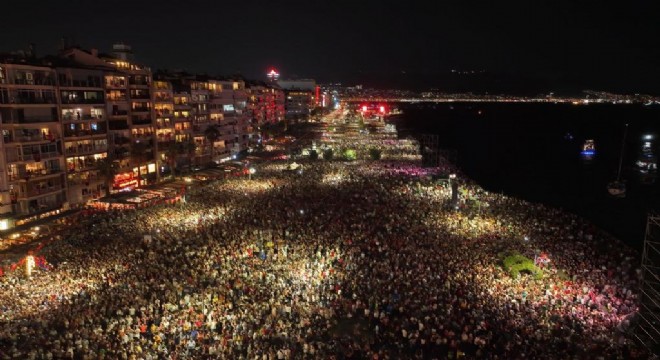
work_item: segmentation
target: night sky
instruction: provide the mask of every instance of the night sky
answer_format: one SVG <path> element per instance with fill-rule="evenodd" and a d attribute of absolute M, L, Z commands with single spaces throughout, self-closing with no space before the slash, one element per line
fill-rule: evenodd
<path fill-rule="evenodd" d="M 654 1 L 622 1 L 613 6 L 603 1 L 465 1 L 416 0 L 386 1 L 359 0 L 347 1 L 267 1 L 245 0 L 223 1 L 104 1 L 14 1 L 4 5 L 0 20 L 0 52 L 25 49 L 30 42 L 36 43 L 38 55 L 55 53 L 63 37 L 68 37 L 84 48 L 108 52 L 113 42 L 122 41 L 133 46 L 136 59 L 155 68 L 184 69 L 193 72 L 229 75 L 239 73 L 249 78 L 262 79 L 268 66 L 278 67 L 283 77 L 314 78 L 321 82 L 362 83 L 367 86 L 416 88 L 421 89 L 433 87 L 448 91 L 557 92 L 587 89 L 660 94 L 660 19 L 653 9 Z"/>

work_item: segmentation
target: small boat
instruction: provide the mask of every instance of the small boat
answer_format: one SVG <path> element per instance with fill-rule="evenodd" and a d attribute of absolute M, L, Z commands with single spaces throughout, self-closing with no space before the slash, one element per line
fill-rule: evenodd
<path fill-rule="evenodd" d="M 608 192 L 611 196 L 619 198 L 624 198 L 626 195 L 626 187 L 625 182 L 621 180 L 621 172 L 623 157 L 625 146 L 626 135 L 627 135 L 628 124 L 625 124 L 624 134 L 623 137 L 620 155 L 617 176 L 616 180 L 613 181 L 608 184 Z"/>
<path fill-rule="evenodd" d="M 608 184 L 608 192 L 611 196 L 619 198 L 624 198 L 626 194 L 626 186 L 624 182 L 618 181 L 613 181 Z"/>
<path fill-rule="evenodd" d="M 583 146 L 581 153 L 582 156 L 588 159 L 592 158 L 595 154 L 596 153 L 595 144 L 594 140 L 590 139 L 586 140 Z"/>

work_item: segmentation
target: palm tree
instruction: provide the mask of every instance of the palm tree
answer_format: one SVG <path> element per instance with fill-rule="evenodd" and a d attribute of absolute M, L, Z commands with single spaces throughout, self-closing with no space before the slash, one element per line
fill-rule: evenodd
<path fill-rule="evenodd" d="M 117 174 L 119 168 L 117 163 L 109 157 L 105 157 L 97 162 L 97 168 L 100 174 L 105 180 L 105 186 L 107 190 L 107 195 L 109 195 L 115 175 Z"/>
<path fill-rule="evenodd" d="M 204 134 L 207 141 L 209 145 L 211 157 L 211 161 L 213 158 L 213 152 L 214 144 L 220 137 L 220 132 L 217 125 L 213 124 L 211 125 L 210 125 L 204 130 Z"/>
<path fill-rule="evenodd" d="M 146 142 L 142 141 L 136 141 L 131 144 L 130 154 L 131 152 L 131 158 L 137 167 L 138 169 L 138 183 L 140 184 L 142 179 L 141 168 L 141 164 L 146 161 L 149 157 L 149 147 Z"/>
<path fill-rule="evenodd" d="M 179 154 L 185 155 L 187 160 L 189 169 L 192 167 L 193 160 L 196 150 L 196 144 L 192 138 L 187 138 L 185 141 L 177 143 L 177 150 Z"/>
<path fill-rule="evenodd" d="M 165 150 L 166 158 L 167 158 L 167 162 L 171 170 L 173 177 L 176 177 L 177 163 L 177 156 L 182 153 L 180 143 L 174 141 L 170 141 L 167 146 Z"/>

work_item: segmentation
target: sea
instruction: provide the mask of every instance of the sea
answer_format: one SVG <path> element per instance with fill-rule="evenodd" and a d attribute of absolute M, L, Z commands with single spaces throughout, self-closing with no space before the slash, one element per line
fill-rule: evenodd
<path fill-rule="evenodd" d="M 643 173 L 635 166 L 645 144 L 656 155 L 660 149 L 660 106 L 646 106 L 642 104 L 600 104 L 576 105 L 564 103 L 401 103 L 394 105 L 403 111 L 403 115 L 389 117 L 388 121 L 396 124 L 401 137 L 419 137 L 423 134 L 438 134 L 439 147 L 461 168 L 461 171 L 488 191 L 501 193 L 537 203 L 541 203 L 575 213 L 642 253 L 648 213 L 660 213 L 660 181 L 654 173 Z M 621 179 L 626 182 L 627 193 L 625 198 L 615 198 L 609 195 L 607 185 L 616 178 L 621 158 Z M 594 140 L 595 153 L 591 158 L 581 155 L 586 140 Z"/>

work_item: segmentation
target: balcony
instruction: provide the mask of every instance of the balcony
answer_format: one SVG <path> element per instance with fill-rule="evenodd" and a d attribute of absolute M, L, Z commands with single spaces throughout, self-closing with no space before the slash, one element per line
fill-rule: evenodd
<path fill-rule="evenodd" d="M 60 157 L 62 155 L 58 150 L 54 152 L 35 153 L 25 154 L 21 154 L 14 152 L 7 152 L 6 159 L 7 163 L 28 162 L 41 162 L 41 161 Z"/>
<path fill-rule="evenodd" d="M 125 94 L 121 95 L 112 95 L 106 94 L 106 100 L 110 102 L 126 101 L 127 100 L 127 96 Z"/>
<path fill-rule="evenodd" d="M 168 117 L 173 116 L 173 112 L 172 111 L 167 109 L 162 109 L 164 110 L 156 110 L 156 112 L 155 112 L 157 117 Z"/>
<path fill-rule="evenodd" d="M 132 86 L 149 87 L 150 85 L 150 83 L 149 82 L 145 80 L 140 80 L 133 79 L 129 80 L 129 85 Z"/>
<path fill-rule="evenodd" d="M 81 137 L 93 136 L 104 135 L 108 133 L 105 129 L 93 130 L 68 130 L 68 129 L 64 131 L 64 138 Z"/>
<path fill-rule="evenodd" d="M 79 117 L 75 115 L 64 115 L 62 118 L 63 121 L 81 121 L 98 120 L 102 120 L 102 116 L 98 115 L 84 114 Z"/>
<path fill-rule="evenodd" d="M 102 84 L 100 79 L 96 80 L 85 80 L 67 79 L 66 81 L 62 82 L 60 82 L 60 87 L 66 87 L 87 88 L 102 88 Z"/>
<path fill-rule="evenodd" d="M 113 110 L 111 114 L 109 115 L 112 117 L 120 117 L 127 116 L 128 114 L 128 110 L 123 110 L 119 109 L 121 110 Z"/>
<path fill-rule="evenodd" d="M 52 78 L 46 77 L 38 78 L 40 77 L 35 77 L 32 79 L 14 79 L 13 84 L 18 85 L 44 86 L 55 86 L 56 84 L 54 79 Z"/>
<path fill-rule="evenodd" d="M 25 135 L 5 136 L 3 141 L 6 143 L 31 143 L 48 142 L 52 142 L 59 138 L 59 133 L 52 133 L 48 135 L 40 134 Z"/>
<path fill-rule="evenodd" d="M 16 174 L 8 174 L 9 181 L 23 181 L 38 180 L 60 174 L 63 172 L 61 168 L 50 168 L 48 169 L 43 169 L 36 171 L 28 171 L 20 172 Z"/>
<path fill-rule="evenodd" d="M 30 104 L 37 105 L 54 104 L 58 103 L 54 97 L 27 97 L 13 96 L 8 99 L 0 96 L 0 104 Z"/>
<path fill-rule="evenodd" d="M 130 95 L 131 100 L 150 100 L 151 98 L 150 94 L 148 93 L 134 94 L 134 93 Z"/>
<path fill-rule="evenodd" d="M 154 101 L 157 102 L 165 102 L 170 103 L 173 101 L 173 97 L 171 96 L 167 96 L 157 95 L 154 97 Z"/>
<path fill-rule="evenodd" d="M 79 104 L 104 104 L 105 102 L 103 98 L 99 98 L 92 98 L 88 99 L 80 98 L 72 99 L 66 98 L 62 98 L 61 103 L 64 104 L 70 105 Z"/>
<path fill-rule="evenodd" d="M 52 116 L 31 116 L 29 117 L 21 117 L 12 119 L 4 118 L 2 122 L 4 124 L 38 124 L 45 123 L 58 122 L 58 119 Z"/>
<path fill-rule="evenodd" d="M 145 125 L 152 125 L 152 121 L 151 118 L 133 118 L 132 121 L 132 125 L 136 126 Z"/>
<path fill-rule="evenodd" d="M 126 88 L 126 82 L 124 81 L 107 81 L 106 80 L 105 85 L 107 88 L 112 88 L 121 89 Z"/>
<path fill-rule="evenodd" d="M 98 153 L 107 152 L 108 146 L 79 145 L 77 146 L 71 146 L 66 148 L 66 156 L 80 155 L 93 154 Z"/>
<path fill-rule="evenodd" d="M 132 108 L 132 112 L 136 113 L 139 112 L 150 112 L 151 108 L 150 107 L 142 106 L 140 107 L 136 107 Z"/>
<path fill-rule="evenodd" d="M 35 188 L 30 190 L 26 193 L 19 192 L 18 199 L 26 199 L 48 195 L 53 194 L 59 192 L 63 190 L 63 186 L 59 185 L 54 185 L 52 186 L 47 186 L 39 188 Z"/>
<path fill-rule="evenodd" d="M 79 172 L 88 171 L 96 168 L 100 161 L 92 159 L 78 159 L 70 165 L 69 163 L 68 173 L 71 174 Z"/>

